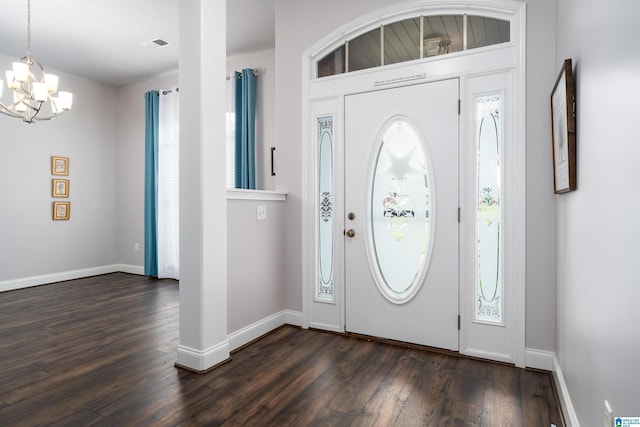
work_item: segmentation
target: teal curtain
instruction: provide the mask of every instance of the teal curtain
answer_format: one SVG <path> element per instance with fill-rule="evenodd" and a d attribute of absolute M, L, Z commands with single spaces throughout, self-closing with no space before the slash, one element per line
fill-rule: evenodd
<path fill-rule="evenodd" d="M 145 179 L 144 204 L 144 274 L 148 276 L 157 276 L 158 272 L 157 241 L 157 180 L 158 156 L 159 112 L 159 91 L 150 91 L 145 94 Z"/>
<path fill-rule="evenodd" d="M 235 108 L 236 112 L 235 153 L 235 187 L 245 189 L 256 189 L 255 168 L 255 120 L 256 98 L 256 77 L 253 69 L 243 69 L 242 72 L 235 72 Z"/>

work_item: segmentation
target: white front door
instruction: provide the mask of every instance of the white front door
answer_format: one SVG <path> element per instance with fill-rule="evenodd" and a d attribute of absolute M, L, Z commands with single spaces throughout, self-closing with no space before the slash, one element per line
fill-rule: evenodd
<path fill-rule="evenodd" d="M 345 251 L 346 331 L 458 351 L 459 237 L 458 208 L 459 84 L 457 78 L 442 81 L 345 96 Z"/>

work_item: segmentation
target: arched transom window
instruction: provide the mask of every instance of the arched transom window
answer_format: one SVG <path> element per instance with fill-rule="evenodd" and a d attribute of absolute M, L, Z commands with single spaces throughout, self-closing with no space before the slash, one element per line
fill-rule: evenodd
<path fill-rule="evenodd" d="M 419 16 L 383 25 L 347 41 L 316 62 L 318 78 L 392 64 L 510 42 L 510 21 L 488 17 L 462 14 Z"/>

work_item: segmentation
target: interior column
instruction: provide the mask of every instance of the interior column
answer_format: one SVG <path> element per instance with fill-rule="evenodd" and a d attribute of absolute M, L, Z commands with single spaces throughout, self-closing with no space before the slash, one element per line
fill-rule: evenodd
<path fill-rule="evenodd" d="M 206 0 L 181 0 L 180 5 L 180 45 L 179 68 L 180 105 L 180 334 L 176 365 L 198 372 L 205 371 L 229 358 L 229 346 L 227 338 L 227 213 L 225 168 L 226 32 L 226 2 Z"/>

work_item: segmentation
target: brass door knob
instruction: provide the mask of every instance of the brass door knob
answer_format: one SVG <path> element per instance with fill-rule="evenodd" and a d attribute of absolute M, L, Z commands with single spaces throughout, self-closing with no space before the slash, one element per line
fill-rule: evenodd
<path fill-rule="evenodd" d="M 345 232 L 345 234 L 346 236 L 352 238 L 354 237 L 356 233 L 355 232 L 353 229 L 350 229 Z"/>

